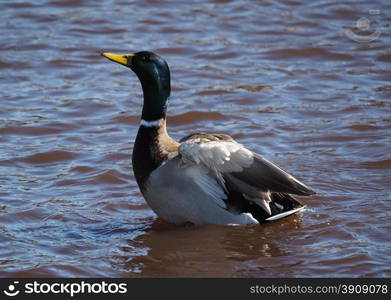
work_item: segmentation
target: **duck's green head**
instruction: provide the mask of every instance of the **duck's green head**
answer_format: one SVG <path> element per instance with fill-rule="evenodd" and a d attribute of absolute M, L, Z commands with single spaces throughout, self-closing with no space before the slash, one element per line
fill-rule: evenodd
<path fill-rule="evenodd" d="M 108 53 L 102 53 L 103 56 L 113 61 L 130 68 L 138 77 L 141 83 L 144 95 L 144 103 L 142 117 L 145 120 L 150 121 L 159 119 L 165 117 L 166 105 L 167 100 L 170 95 L 170 71 L 167 62 L 156 54 L 148 51 L 142 51 L 134 54 L 120 55 Z"/>

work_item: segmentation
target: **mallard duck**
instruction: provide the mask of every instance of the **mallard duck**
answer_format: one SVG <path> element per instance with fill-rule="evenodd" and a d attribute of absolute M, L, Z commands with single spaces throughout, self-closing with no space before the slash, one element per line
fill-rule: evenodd
<path fill-rule="evenodd" d="M 122 55 L 102 53 L 104 57 L 129 68 L 136 74 L 141 83 L 144 100 L 140 125 L 133 149 L 132 161 L 135 178 L 142 194 L 151 208 L 159 217 L 167 222 L 179 225 L 188 224 L 216 224 L 220 225 L 239 224 L 258 224 L 279 219 L 303 210 L 304 206 L 290 194 L 308 196 L 316 193 L 314 191 L 272 162 L 248 149 L 228 135 L 219 133 L 192 133 L 177 142 L 168 135 L 166 125 L 166 115 L 167 101 L 170 95 L 170 72 L 167 62 L 157 54 L 147 51 L 143 51 L 134 54 Z"/>

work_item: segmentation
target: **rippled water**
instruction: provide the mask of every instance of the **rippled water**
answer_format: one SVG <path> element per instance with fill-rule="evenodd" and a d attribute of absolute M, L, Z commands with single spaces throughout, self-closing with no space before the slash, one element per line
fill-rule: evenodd
<path fill-rule="evenodd" d="M 43 0 L 39 1 L 2 1 L 0 7 L 2 12 L 0 50 L 0 276 L 231 276 L 236 277 L 353 276 L 391 277 L 391 149 L 390 145 L 391 99 L 390 1 L 222 1 L 122 1 Z M 303 200 L 309 207 L 303 214 L 261 226 L 226 227 L 212 226 L 181 228 L 169 226 L 158 220 L 140 195 L 133 176 L 130 159 L 141 110 L 141 89 L 137 78 L 129 71 L 100 57 L 102 51 L 126 53 L 141 50 L 153 50 L 166 58 L 172 70 L 173 92 L 169 109 L 169 130 L 177 140 L 195 130 L 228 132 L 243 144 L 280 164 L 319 193 Z M 381 34 L 369 42 L 376 32 Z"/>

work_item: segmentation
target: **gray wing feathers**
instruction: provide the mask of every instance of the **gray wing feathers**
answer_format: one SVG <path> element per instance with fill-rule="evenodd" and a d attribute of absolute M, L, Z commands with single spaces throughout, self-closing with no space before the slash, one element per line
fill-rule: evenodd
<path fill-rule="evenodd" d="M 195 133 L 184 138 L 178 150 L 181 155 L 184 164 L 191 164 L 202 165 L 215 173 L 221 183 L 222 175 L 239 188 L 239 180 L 248 187 L 252 187 L 258 192 L 274 192 L 287 193 L 301 195 L 310 195 L 316 193 L 298 180 L 275 164 L 256 153 L 252 152 L 233 140 L 230 136 L 221 134 L 215 134 Z"/>
<path fill-rule="evenodd" d="M 230 178 L 230 181 L 236 182 L 237 185 L 238 180 L 261 191 L 268 191 L 301 195 L 310 195 L 315 194 L 315 192 L 273 163 L 264 158 L 258 154 L 253 153 L 254 160 L 250 167 L 245 168 L 240 172 L 233 172 L 226 176 Z"/>
<path fill-rule="evenodd" d="M 251 202 L 255 203 L 267 213 L 267 216 L 284 213 L 293 212 L 295 208 L 303 206 L 291 196 L 288 194 L 305 195 L 310 195 L 315 194 L 315 192 L 288 173 L 275 164 L 259 155 L 247 149 L 242 145 L 234 141 L 230 136 L 217 134 L 196 133 L 188 136 L 182 140 L 178 150 L 180 157 L 180 163 L 182 167 L 191 168 L 201 168 L 212 176 L 225 192 L 229 198 L 226 199 L 213 193 L 213 199 L 220 200 L 216 202 L 220 205 L 225 201 L 231 201 L 229 196 L 232 191 L 237 192 L 236 197 Z M 214 192 L 214 189 L 209 188 L 207 184 L 201 180 L 194 180 L 200 183 L 203 189 L 209 192 Z M 259 219 L 266 218 L 258 213 Z"/>
<path fill-rule="evenodd" d="M 193 133 L 186 136 L 179 141 L 181 143 L 187 141 L 195 140 L 200 139 L 207 141 L 218 141 L 220 140 L 231 141 L 234 139 L 230 136 L 225 134 L 221 134 L 217 133 L 213 134 L 200 132 L 198 133 Z"/>

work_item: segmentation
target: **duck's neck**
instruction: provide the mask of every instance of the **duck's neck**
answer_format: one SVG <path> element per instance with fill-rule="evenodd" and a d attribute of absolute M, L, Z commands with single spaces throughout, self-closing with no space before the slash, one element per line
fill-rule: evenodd
<path fill-rule="evenodd" d="M 133 168 L 136 179 L 141 191 L 144 193 L 146 184 L 150 174 L 164 162 L 177 150 L 178 145 L 174 140 L 169 137 L 166 127 L 166 109 L 167 101 L 170 95 L 170 74 L 167 64 L 164 68 L 155 70 L 153 77 L 148 73 L 137 73 L 143 89 L 144 101 L 142 113 L 142 118 L 134 146 L 132 161 L 133 163 Z"/>
<path fill-rule="evenodd" d="M 176 142 L 168 135 L 166 127 L 166 120 L 164 116 L 163 118 L 149 121 L 142 118 L 134 146 L 132 159 L 133 169 L 136 179 L 142 193 L 144 193 L 149 175 L 164 162 L 176 153 L 179 144 Z"/>
<path fill-rule="evenodd" d="M 149 121 L 156 121 L 161 119 L 165 119 L 166 115 L 167 102 L 170 95 L 170 82 L 168 77 L 168 80 L 164 80 L 160 77 L 157 79 L 155 78 L 151 81 L 145 79 L 141 81 L 143 92 L 144 99 L 142 113 L 142 120 Z"/>

